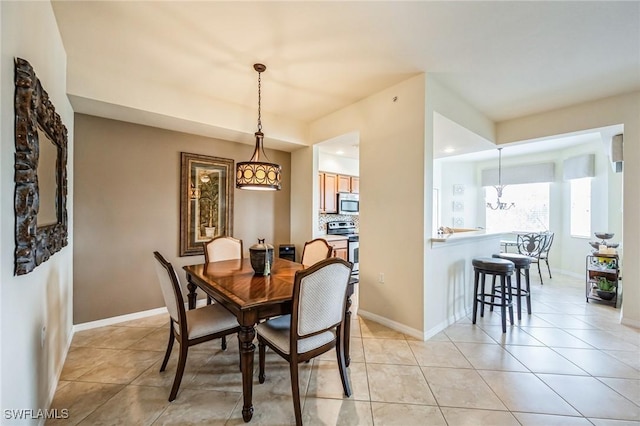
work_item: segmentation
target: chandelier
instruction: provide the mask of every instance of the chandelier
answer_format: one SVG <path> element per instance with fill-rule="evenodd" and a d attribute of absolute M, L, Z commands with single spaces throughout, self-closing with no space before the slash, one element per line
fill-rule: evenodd
<path fill-rule="evenodd" d="M 261 73 L 266 70 L 266 66 L 262 64 L 254 64 L 254 68 L 258 73 L 258 111 L 257 132 L 255 132 L 255 148 L 252 156 L 250 160 L 246 162 L 238 162 L 236 166 L 236 188 L 254 190 L 281 190 L 281 166 L 270 162 L 264 151 L 263 144 L 264 134 L 262 133 L 261 114 Z"/>
<path fill-rule="evenodd" d="M 497 201 L 495 205 L 492 203 L 487 202 L 486 207 L 495 210 L 508 210 L 513 207 L 515 207 L 515 203 L 513 202 L 509 204 L 501 200 L 503 193 L 503 191 L 506 185 L 502 185 L 501 180 L 501 154 L 502 148 L 498 148 L 499 154 L 498 182 L 498 185 L 494 187 L 497 193 Z"/>

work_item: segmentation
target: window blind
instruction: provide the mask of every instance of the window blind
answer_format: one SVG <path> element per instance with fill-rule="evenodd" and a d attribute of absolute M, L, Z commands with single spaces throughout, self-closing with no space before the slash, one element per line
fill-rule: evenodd
<path fill-rule="evenodd" d="M 555 163 L 540 163 L 538 164 L 529 164 L 502 168 L 502 184 L 506 185 L 555 182 Z M 498 185 L 498 168 L 493 169 L 486 169 L 481 171 L 481 186 L 493 186 Z"/>
<path fill-rule="evenodd" d="M 587 154 L 566 159 L 563 163 L 563 179 L 566 180 L 578 179 L 588 177 L 595 177 L 595 154 Z"/>

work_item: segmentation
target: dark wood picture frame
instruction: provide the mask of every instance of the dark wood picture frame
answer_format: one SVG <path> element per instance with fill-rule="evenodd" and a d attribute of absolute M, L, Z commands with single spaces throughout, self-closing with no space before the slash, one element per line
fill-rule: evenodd
<path fill-rule="evenodd" d="M 68 244 L 67 191 L 67 130 L 54 107 L 30 63 L 24 59 L 15 58 L 15 174 L 14 178 L 15 186 L 14 202 L 15 220 L 15 275 L 22 275 L 30 272 Z M 56 152 L 55 167 L 55 195 L 51 194 L 50 198 L 55 200 L 55 223 L 38 225 L 38 215 L 41 197 L 38 175 L 38 168 L 40 157 L 40 139 L 43 135 L 47 138 L 41 142 L 53 144 Z"/>
<path fill-rule="evenodd" d="M 234 161 L 230 159 L 181 152 L 180 216 L 180 256 L 204 255 L 203 243 L 217 236 L 233 236 L 233 221 Z"/>

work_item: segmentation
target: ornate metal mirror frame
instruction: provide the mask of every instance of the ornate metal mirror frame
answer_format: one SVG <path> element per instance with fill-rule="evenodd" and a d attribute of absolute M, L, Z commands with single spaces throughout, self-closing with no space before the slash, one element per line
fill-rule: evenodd
<path fill-rule="evenodd" d="M 67 130 L 36 75 L 34 70 L 27 60 L 15 58 L 15 194 L 14 198 L 15 220 L 15 275 L 27 274 L 67 244 L 68 235 L 66 202 L 67 198 Z M 40 158 L 40 139 L 44 135 L 47 139 L 42 143 L 53 143 L 56 152 L 55 167 L 55 198 L 55 223 L 38 225 L 37 216 L 40 209 L 40 199 L 38 175 L 38 166 Z"/>

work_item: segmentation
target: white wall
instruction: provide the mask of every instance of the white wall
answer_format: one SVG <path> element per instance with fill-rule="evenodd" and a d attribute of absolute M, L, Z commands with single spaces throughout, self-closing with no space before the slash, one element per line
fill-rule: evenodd
<path fill-rule="evenodd" d="M 484 227 L 484 220 L 478 221 L 478 198 L 483 196 L 482 188 L 478 186 L 474 163 L 436 160 L 434 163 L 438 164 L 441 171 L 440 183 L 440 195 L 441 209 L 440 207 L 441 226 L 461 228 L 471 228 Z M 464 185 L 464 194 L 454 194 L 453 189 L 453 185 Z M 454 218 L 462 218 L 464 224 L 460 226 L 455 225 Z M 462 209 L 460 210 L 460 205 L 456 206 L 459 209 L 454 211 L 454 203 L 462 203 Z"/>
<path fill-rule="evenodd" d="M 73 181 L 73 139 L 74 120 L 73 111 L 66 95 L 66 57 L 50 2 L 0 2 L 2 55 L 1 60 L 0 124 L 1 144 L 0 184 L 2 196 L 0 202 L 0 254 L 1 363 L 2 391 L 0 403 L 2 409 L 29 409 L 48 408 L 64 359 L 71 335 L 72 319 Z M 14 209 L 13 204 L 14 182 L 14 57 L 22 57 L 30 62 L 67 128 L 69 141 L 67 174 L 68 178 L 68 205 L 69 245 L 27 275 L 13 277 L 14 263 Z M 46 326 L 45 341 L 41 347 L 41 329 Z M 13 424 L 13 420 L 5 419 L 3 410 L 3 424 Z M 36 423 L 34 419 L 21 424 Z"/>
<path fill-rule="evenodd" d="M 621 124 L 624 125 L 624 159 L 623 194 L 624 203 L 623 220 L 624 261 L 622 265 L 624 277 L 623 285 L 624 293 L 621 312 L 622 323 L 640 327 L 640 262 L 635 261 L 640 258 L 640 222 L 637 218 L 637 213 L 640 209 L 640 168 L 636 166 L 640 160 L 640 92 L 634 92 L 551 111 L 498 123 L 497 128 L 498 143 L 505 143 L 527 140 Z"/>
<path fill-rule="evenodd" d="M 359 176 L 359 160 L 357 159 L 334 155 L 323 152 L 319 152 L 318 157 L 318 167 L 320 171 L 329 172 L 346 175 Z"/>

